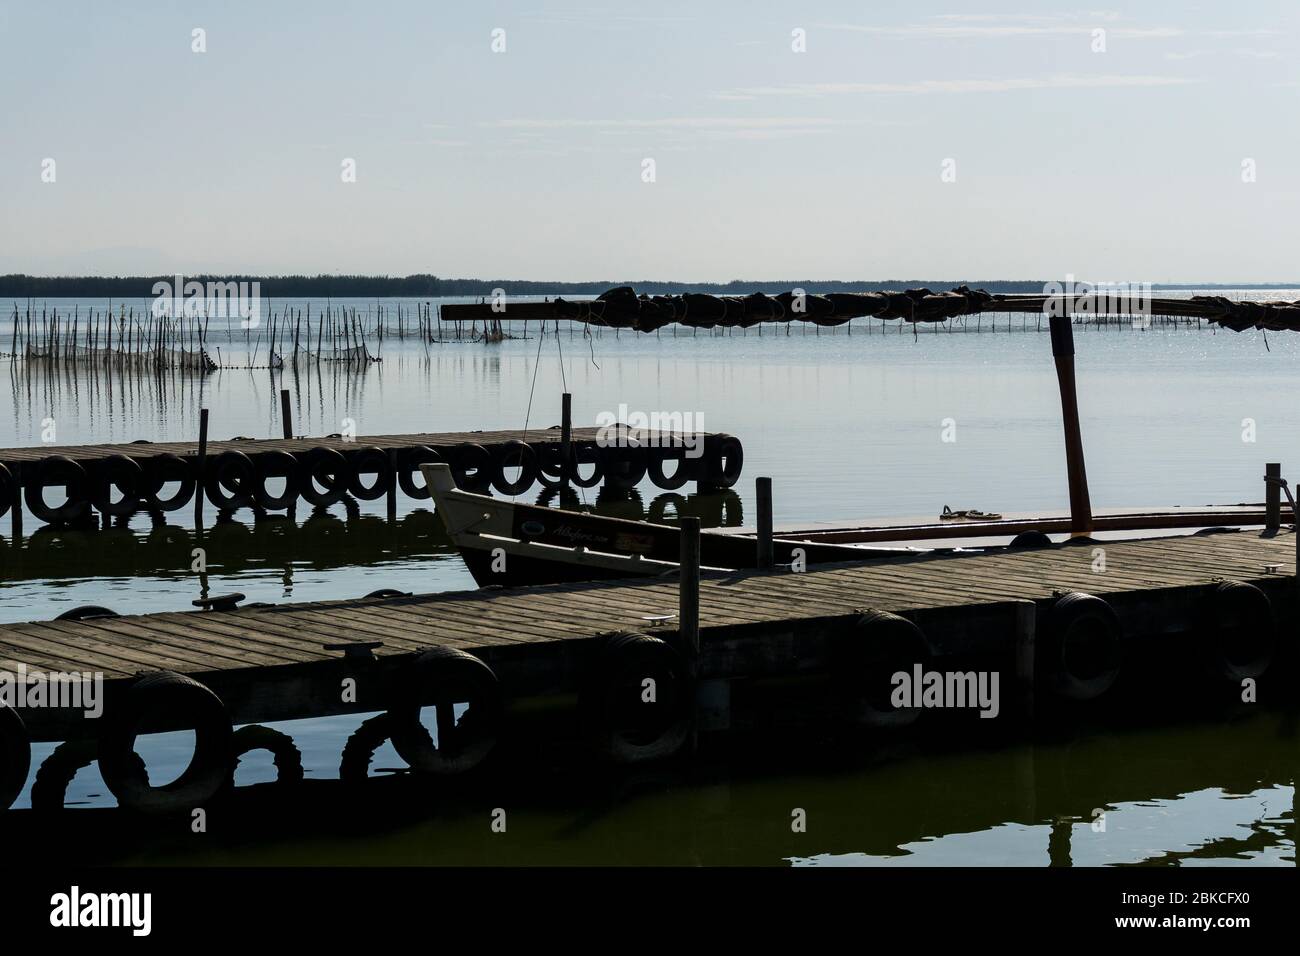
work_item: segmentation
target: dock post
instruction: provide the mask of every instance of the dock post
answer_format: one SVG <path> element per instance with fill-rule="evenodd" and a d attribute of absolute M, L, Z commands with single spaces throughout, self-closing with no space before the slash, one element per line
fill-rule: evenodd
<path fill-rule="evenodd" d="M 700 521 L 699 517 L 687 516 L 680 520 L 681 533 L 679 575 L 679 622 L 682 652 L 686 658 L 692 696 L 691 737 L 690 747 L 693 752 L 698 740 L 698 726 L 699 706 L 698 695 L 700 638 L 699 633 L 699 594 L 701 557 L 700 534 Z"/>
<path fill-rule="evenodd" d="M 774 565 L 773 523 L 772 481 L 771 477 L 757 477 L 756 482 L 757 516 L 757 565 L 760 570 L 771 570 Z"/>
<path fill-rule="evenodd" d="M 396 521 L 396 503 L 398 460 L 398 449 L 390 449 L 388 453 L 389 463 L 389 472 L 387 476 L 387 517 L 390 524 Z"/>
<path fill-rule="evenodd" d="M 561 461 L 562 483 L 563 487 L 568 487 L 572 460 L 572 446 L 571 442 L 572 422 L 572 394 L 565 391 L 562 395 L 561 448 Z"/>
<path fill-rule="evenodd" d="M 290 393 L 288 389 L 280 389 L 280 398 L 282 425 L 283 438 L 288 439 L 293 439 L 293 434 L 290 399 Z"/>
<path fill-rule="evenodd" d="M 22 544 L 23 526 L 23 495 L 22 468 L 20 464 L 15 463 L 12 468 L 14 483 L 14 500 L 12 508 L 12 536 L 15 547 Z"/>
<path fill-rule="evenodd" d="M 1033 601 L 1020 601 L 1015 606 L 1015 643 L 1016 676 L 1020 691 L 1024 718 L 1032 722 L 1034 714 L 1035 645 L 1036 631 L 1036 606 Z"/>
<path fill-rule="evenodd" d="M 1279 484 L 1281 477 L 1281 463 L 1267 463 L 1265 474 L 1265 505 L 1266 517 L 1265 528 L 1266 532 L 1276 534 L 1280 528 L 1281 522 L 1281 492 Z"/>
<path fill-rule="evenodd" d="M 196 467 L 195 502 L 195 522 L 197 534 L 201 535 L 203 526 L 203 505 L 205 494 L 204 479 L 209 421 L 209 411 L 206 407 L 200 410 L 200 422 L 198 452 Z"/>
<path fill-rule="evenodd" d="M 1071 517 L 1071 533 L 1077 535 L 1088 534 L 1092 529 L 1092 517 L 1087 482 L 1077 401 L 1074 356 L 1075 352 L 1070 314 L 1051 315 L 1049 320 L 1050 336 L 1062 406 Z"/>

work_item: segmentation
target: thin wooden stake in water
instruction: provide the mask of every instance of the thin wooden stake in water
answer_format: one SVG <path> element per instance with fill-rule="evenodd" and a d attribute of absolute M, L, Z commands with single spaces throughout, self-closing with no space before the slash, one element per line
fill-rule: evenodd
<path fill-rule="evenodd" d="M 698 517 L 688 516 L 681 519 L 679 606 L 679 619 L 682 648 L 694 676 L 700 648 L 699 627 L 699 597 L 701 556 L 700 535 L 700 521 Z"/>
<path fill-rule="evenodd" d="M 293 433 L 290 397 L 290 393 L 288 389 L 280 389 L 280 399 L 283 435 L 284 439 L 293 439 Z"/>
<path fill-rule="evenodd" d="M 569 480 L 572 463 L 572 447 L 571 442 L 572 420 L 572 394 L 565 391 L 562 395 L 561 450 L 561 468 L 563 485 L 567 487 Z"/>
<path fill-rule="evenodd" d="M 209 421 L 209 409 L 203 408 L 200 412 L 199 447 L 196 467 L 195 504 L 195 517 L 196 531 L 201 535 L 203 526 L 203 504 L 205 495 L 204 482 Z"/>
<path fill-rule="evenodd" d="M 1266 482 L 1266 499 L 1265 504 L 1266 518 L 1265 527 L 1267 532 L 1275 533 L 1280 529 L 1281 497 L 1280 483 L 1281 479 L 1281 463 L 1267 463 L 1265 476 Z"/>
<path fill-rule="evenodd" d="M 1092 528 L 1092 517 L 1087 482 L 1076 390 L 1074 358 L 1075 353 L 1070 315 L 1052 315 L 1049 320 L 1051 342 L 1057 375 L 1062 407 L 1071 516 L 1071 529 L 1073 534 L 1088 534 Z"/>
<path fill-rule="evenodd" d="M 771 477 L 757 477 L 756 482 L 757 522 L 757 564 L 760 570 L 771 570 L 774 565 L 773 523 L 772 481 Z"/>

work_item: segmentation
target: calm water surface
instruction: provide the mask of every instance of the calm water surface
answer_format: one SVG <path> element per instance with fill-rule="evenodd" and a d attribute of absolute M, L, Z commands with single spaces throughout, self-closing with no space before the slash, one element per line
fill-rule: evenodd
<path fill-rule="evenodd" d="M 201 406 L 211 409 L 213 438 L 279 435 L 278 389 L 292 390 L 298 434 L 329 434 L 353 418 L 359 434 L 552 426 L 559 421 L 559 393 L 572 391 L 576 425 L 595 424 L 598 413 L 619 410 L 694 412 L 707 430 L 736 433 L 745 443 L 745 473 L 725 511 L 730 522 L 750 519 L 754 475 L 774 478 L 776 521 L 784 524 L 937 515 L 944 505 L 1004 512 L 1062 510 L 1067 506 L 1058 399 L 1048 337 L 1020 318 L 983 317 L 980 330 L 898 332 L 867 321 L 819 334 L 803 328 L 640 335 L 571 331 L 492 344 L 435 344 L 385 338 L 379 362 L 360 372 L 226 368 L 205 377 L 45 373 L 0 358 L 0 446 L 37 445 L 52 418 L 59 443 L 193 439 Z M 518 820 L 530 854 L 513 862 L 604 862 L 613 848 L 625 862 L 761 862 L 806 865 L 1023 863 L 1294 863 L 1296 740 L 1274 720 L 1096 736 L 1069 747 L 1015 747 L 977 754 L 915 754 L 845 773 L 745 774 L 716 782 L 682 778 L 618 799 L 593 822 L 572 827 L 573 808 L 524 810 Z M 1158 327 L 1076 329 L 1078 377 L 1090 485 L 1094 507 L 1220 504 L 1262 500 L 1262 464 L 1280 460 L 1288 478 L 1300 467 L 1299 337 Z M 208 534 L 210 591 L 242 590 L 253 601 L 313 600 L 365 593 L 381 586 L 426 592 L 473 586 L 428 509 L 399 498 L 399 524 L 390 528 L 375 505 L 256 526 L 247 515 Z M 143 516 L 109 533 L 33 531 L 21 546 L 0 535 L 0 621 L 43 619 L 78 604 L 104 604 L 124 613 L 185 609 L 204 583 L 189 573 L 189 534 L 180 511 L 179 526 L 152 530 Z M 451 816 L 367 841 L 364 858 L 446 862 L 492 860 L 477 822 Z M 341 743 L 361 717 L 288 724 L 311 777 L 335 776 Z M 1105 783 L 1077 806 L 1031 782 L 1043 769 Z M 160 776 L 187 756 L 183 736 L 156 739 L 147 760 Z M 92 767 L 73 780 L 68 800 L 87 805 L 112 804 Z M 827 826 L 795 840 L 788 834 L 789 807 L 823 807 Z M 327 844 L 248 849 L 249 856 L 328 853 Z M 271 779 L 273 767 L 247 757 L 238 782 Z M 1300 298 L 1300 289 L 1232 294 L 1242 298 Z M 222 361 L 240 363 L 242 338 L 222 346 Z M 651 506 L 658 491 L 646 484 L 631 511 Z M 1105 833 L 1094 832 L 1091 811 L 1107 807 Z M 375 766 L 400 767 L 396 754 L 381 755 Z M 8 316 L 0 320 L 0 343 L 8 346 Z"/>

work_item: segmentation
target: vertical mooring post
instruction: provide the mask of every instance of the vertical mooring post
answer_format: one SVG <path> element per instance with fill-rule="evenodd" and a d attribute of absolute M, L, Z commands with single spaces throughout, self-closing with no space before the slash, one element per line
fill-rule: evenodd
<path fill-rule="evenodd" d="M 206 457 L 209 421 L 209 409 L 203 408 L 200 412 L 199 440 L 195 479 L 195 524 L 197 533 L 201 535 L 203 526 L 203 505 L 205 494 L 205 483 Z"/>
<path fill-rule="evenodd" d="M 561 462 L 562 482 L 565 487 L 569 485 L 570 471 L 572 464 L 572 394 L 565 391 L 562 395 L 561 446 Z"/>
<path fill-rule="evenodd" d="M 757 525 L 757 565 L 760 570 L 771 570 L 774 565 L 773 523 L 772 479 L 769 477 L 757 477 L 756 483 Z"/>
<path fill-rule="evenodd" d="M 390 449 L 388 453 L 389 469 L 386 477 L 387 489 L 387 519 L 391 523 L 396 521 L 396 496 L 398 481 L 398 449 Z"/>
<path fill-rule="evenodd" d="M 692 696 L 691 749 L 695 749 L 698 738 L 699 701 L 696 695 L 698 687 L 700 642 L 699 627 L 699 597 L 701 554 L 700 535 L 700 520 L 697 516 L 682 517 L 680 524 L 681 536 L 679 566 L 679 622 L 682 652 L 686 658 Z"/>
<path fill-rule="evenodd" d="M 293 432 L 291 411 L 290 394 L 289 389 L 280 389 L 280 401 L 282 424 L 282 430 L 283 438 L 288 439 L 293 439 Z"/>
<path fill-rule="evenodd" d="M 1092 528 L 1092 516 L 1088 491 L 1077 399 L 1074 358 L 1075 351 L 1070 315 L 1051 315 L 1049 322 L 1051 342 L 1060 393 L 1064 428 L 1071 517 L 1071 531 L 1075 534 L 1088 534 Z"/>
<path fill-rule="evenodd" d="M 1265 474 L 1265 507 L 1266 515 L 1265 530 L 1270 533 L 1275 533 L 1280 529 L 1281 521 L 1281 467 L 1280 463 L 1267 463 Z"/>
<path fill-rule="evenodd" d="M 21 545 L 23 532 L 23 492 L 22 465 L 15 463 L 12 467 L 12 473 L 14 485 L 14 498 L 12 508 L 12 539 L 15 547 Z"/>
<path fill-rule="evenodd" d="M 1032 720 L 1034 715 L 1036 612 L 1036 606 L 1033 601 L 1020 601 L 1015 604 L 1014 619 L 1016 674 L 1019 693 L 1022 704 L 1022 714 L 1026 720 Z"/>

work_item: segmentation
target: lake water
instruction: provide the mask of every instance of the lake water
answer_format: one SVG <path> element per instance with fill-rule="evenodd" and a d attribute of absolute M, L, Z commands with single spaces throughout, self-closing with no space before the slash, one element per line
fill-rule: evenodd
<path fill-rule="evenodd" d="M 123 376 L 34 372 L 0 358 L 0 446 L 37 445 L 52 423 L 59 444 L 195 438 L 200 407 L 210 408 L 212 438 L 279 435 L 278 389 L 292 390 L 297 434 L 333 434 L 352 418 L 359 434 L 548 427 L 558 422 L 561 391 L 573 392 L 575 425 L 619 409 L 695 413 L 706 430 L 732 432 L 745 442 L 745 469 L 727 515 L 752 522 L 753 477 L 773 477 L 777 524 L 938 515 L 943 506 L 1005 512 L 1067 509 L 1059 404 L 1048 336 L 1031 320 L 1000 315 L 948 329 L 903 330 L 864 320 L 833 331 L 798 326 L 712 332 L 665 329 L 655 335 L 574 330 L 495 343 L 423 343 L 386 337 L 378 362 L 359 372 L 225 368 L 209 375 Z M 1060 807 L 1028 808 L 1014 786 L 1001 801 L 979 781 L 1013 778 L 1035 760 L 1068 770 L 1099 762 L 1160 759 L 1168 774 L 1140 775 L 1095 798 L 1112 807 L 1105 842 L 1074 839 L 1073 863 L 1102 864 L 1154 859 L 1280 863 L 1294 862 L 1294 777 L 1294 751 L 1294 741 L 1262 719 L 1228 733 L 1214 725 L 1093 738 L 1073 748 L 1011 748 L 973 755 L 928 753 L 835 774 L 750 774 L 718 783 L 684 778 L 630 801 L 565 841 L 537 840 L 530 862 L 595 861 L 627 844 L 650 861 L 755 862 L 818 865 L 906 863 L 1048 863 L 1053 824 Z M 1079 398 L 1093 507 L 1223 504 L 1263 500 L 1263 463 L 1279 460 L 1288 479 L 1300 472 L 1300 408 L 1294 400 L 1300 337 L 1179 327 L 1126 328 L 1076 328 Z M 382 586 L 425 592 L 473 586 L 427 509 L 399 496 L 399 527 L 386 528 L 380 502 L 299 520 L 299 529 L 254 525 L 247 513 L 210 536 L 209 589 L 244 592 L 250 601 L 314 600 L 366 593 Z M 0 537 L 0 621 L 46 619 L 71 606 L 94 603 L 129 612 L 186 609 L 199 590 L 181 528 L 163 534 L 139 517 L 130 528 L 100 534 L 36 532 L 20 549 Z M 792 844 L 774 831 L 751 842 L 700 837 L 722 826 L 712 814 L 782 805 L 791 789 L 839 814 L 822 839 Z M 370 845 L 376 859 L 427 855 L 431 861 L 476 861 L 480 843 L 443 820 L 418 824 Z M 339 747 L 361 717 L 296 723 L 292 729 L 311 777 L 336 776 Z M 985 814 L 908 816 L 913 795 L 934 791 L 982 802 Z M 1257 772 L 1195 761 L 1208 747 L 1237 748 L 1260 758 Z M 78 774 L 68 793 L 75 804 L 112 805 L 93 769 Z M 570 809 L 524 811 L 540 835 L 560 826 Z M 167 767 L 184 743 L 159 741 L 149 767 Z M 238 782 L 271 778 L 271 764 L 250 758 Z M 1242 291 L 1235 298 L 1298 299 L 1300 290 Z M 653 825 L 664 830 L 653 846 L 629 836 Z M 241 363 L 239 338 L 222 346 L 223 362 Z M 0 348 L 10 342 L 7 316 L 0 318 Z M 638 491 L 646 507 L 658 491 L 647 484 Z M 877 801 L 895 810 L 882 815 L 862 809 Z M 77 307 L 103 309 L 105 302 L 82 300 Z M 401 764 L 392 754 L 375 765 Z"/>

